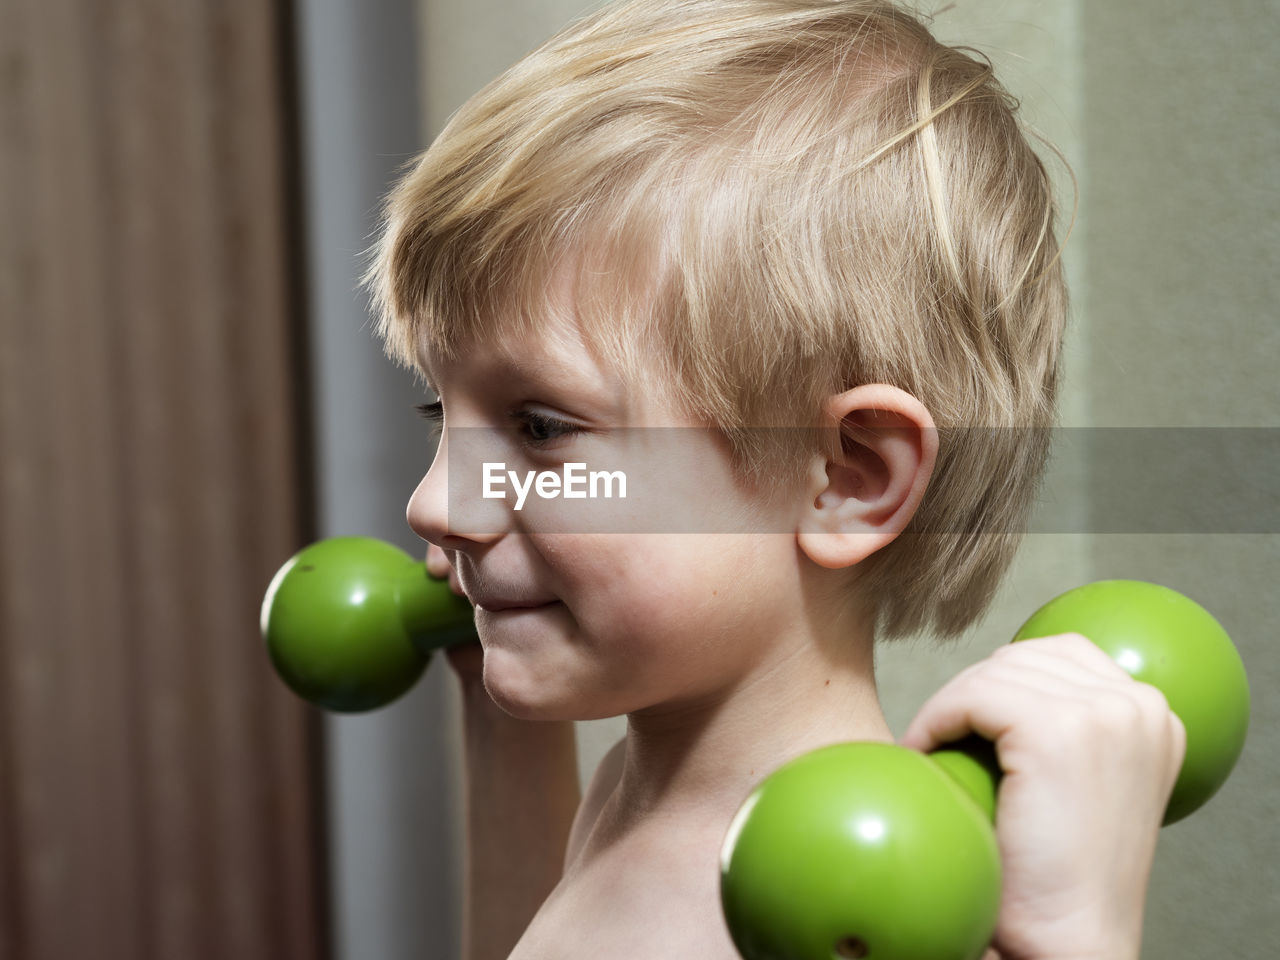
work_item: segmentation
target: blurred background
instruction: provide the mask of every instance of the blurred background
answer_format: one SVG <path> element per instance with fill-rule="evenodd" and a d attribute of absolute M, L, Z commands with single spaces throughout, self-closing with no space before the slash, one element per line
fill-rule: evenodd
<path fill-rule="evenodd" d="M 460 775 L 456 689 L 440 662 L 405 699 L 367 716 L 321 716 L 275 679 L 258 634 L 258 608 L 273 571 L 305 542 L 339 534 L 373 535 L 425 554 L 403 520 L 406 500 L 433 457 L 413 380 L 381 356 L 357 282 L 381 195 L 468 95 L 589 6 L 572 0 L 258 0 L 0 0 L 0 959 L 441 960 L 458 956 L 461 866 Z M 1101 426 L 1231 431 L 1233 451 L 1268 442 L 1280 424 L 1279 236 L 1280 5 L 1268 0 L 1205 4 L 1188 0 L 963 0 L 938 12 L 936 33 L 987 52 L 1033 124 L 1060 146 L 1079 179 L 1079 214 L 1066 254 L 1074 301 L 1063 424 L 1082 439 Z M 896 732 L 946 679 L 1004 642 L 1041 602 L 1077 583 L 1116 576 L 1154 580 L 1186 592 L 1213 611 L 1241 648 L 1254 693 L 1251 735 L 1234 776 L 1205 809 L 1162 833 L 1148 903 L 1144 957 L 1273 957 L 1280 933 L 1276 599 L 1280 560 L 1274 515 L 1225 527 L 1132 532 L 1094 522 L 1123 484 L 1086 439 L 1060 447 L 1044 503 L 1072 521 L 1029 537 L 988 621 L 946 652 L 907 643 L 879 653 L 881 696 Z M 583 782 L 626 724 L 616 719 L 578 725 Z M 1235 462 L 1190 448 L 1202 497 L 1225 497 Z M 1051 159 L 1068 211 L 1072 184 Z M 1269 478 L 1257 495 L 1274 506 L 1277 485 Z"/>

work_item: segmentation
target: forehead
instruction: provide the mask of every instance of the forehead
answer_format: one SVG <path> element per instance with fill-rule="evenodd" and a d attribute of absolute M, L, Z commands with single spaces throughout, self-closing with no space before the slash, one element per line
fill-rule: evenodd
<path fill-rule="evenodd" d="M 487 303 L 489 322 L 477 323 L 473 316 L 434 317 L 430 335 L 420 338 L 416 355 L 429 387 L 440 393 L 454 377 L 467 381 L 469 388 L 557 385 L 635 414 L 659 394 L 666 397 L 672 376 L 655 352 L 658 338 L 650 331 L 649 293 L 631 289 L 600 251 L 585 255 L 571 245 L 547 269 Z M 639 299 L 645 302 L 637 314 Z"/>
<path fill-rule="evenodd" d="M 458 346 L 458 360 L 446 363 L 425 344 L 419 344 L 417 353 L 419 365 L 431 389 L 439 393 L 442 385 L 460 376 L 473 383 L 498 387 L 504 385 L 530 386 L 552 384 L 590 391 L 602 397 L 620 399 L 624 389 L 622 378 L 608 370 L 596 353 L 590 349 L 577 330 L 564 322 L 550 321 L 534 329 L 508 331 L 500 339 L 470 341 Z"/>

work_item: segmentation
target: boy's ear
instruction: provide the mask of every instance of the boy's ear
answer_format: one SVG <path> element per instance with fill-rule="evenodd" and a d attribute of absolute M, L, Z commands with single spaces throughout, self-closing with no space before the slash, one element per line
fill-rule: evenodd
<path fill-rule="evenodd" d="M 905 527 L 919 505 L 935 465 L 938 446 L 937 432 L 930 414 L 919 400 L 897 387 L 869 383 L 829 398 L 826 410 L 841 430 L 842 456 L 837 462 L 816 456 L 810 482 L 804 489 L 809 498 L 802 507 L 797 535 L 800 548 L 818 565 L 832 569 L 850 566 L 891 542 Z"/>

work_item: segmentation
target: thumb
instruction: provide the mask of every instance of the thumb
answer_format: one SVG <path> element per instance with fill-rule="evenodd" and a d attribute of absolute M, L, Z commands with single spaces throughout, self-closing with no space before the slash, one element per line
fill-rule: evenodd
<path fill-rule="evenodd" d="M 945 723 L 939 723 L 934 714 L 926 714 L 923 710 L 915 716 L 899 741 L 898 745 L 924 753 L 929 753 L 940 746 L 953 740 L 959 739 L 972 731 L 968 726 L 949 721 Z"/>
<path fill-rule="evenodd" d="M 975 697 L 974 684 L 968 675 L 974 671 L 972 667 L 954 678 L 926 700 L 908 726 L 898 743 L 902 746 L 926 753 L 975 733 L 992 740 L 1001 731 L 989 718 L 976 716 L 983 705 L 985 698 Z"/>

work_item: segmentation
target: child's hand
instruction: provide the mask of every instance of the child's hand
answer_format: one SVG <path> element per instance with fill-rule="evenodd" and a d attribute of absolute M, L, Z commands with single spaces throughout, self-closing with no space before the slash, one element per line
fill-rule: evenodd
<path fill-rule="evenodd" d="M 480 682 L 483 670 L 483 651 L 478 641 L 456 645 L 446 648 L 445 656 L 452 668 L 463 682 Z M 437 579 L 448 577 L 449 587 L 456 595 L 465 596 L 456 571 L 450 563 L 443 549 L 434 544 L 428 544 L 426 563 L 428 574 Z"/>
<path fill-rule="evenodd" d="M 997 797 L 996 829 L 1003 871 L 1003 890 L 993 946 L 1004 960 L 1054 957 L 1099 960 L 1136 960 L 1139 954 L 1146 888 L 1161 820 L 1185 752 L 1185 730 L 1156 687 L 1133 680 L 1111 657 L 1077 633 L 1011 643 L 958 675 L 925 703 L 901 740 L 903 745 L 927 752 L 975 731 L 995 743 L 1004 775 Z"/>
<path fill-rule="evenodd" d="M 464 596 L 456 570 L 454 570 L 443 549 L 431 542 L 428 546 L 426 565 L 429 575 L 437 579 L 443 579 L 447 576 L 450 589 L 459 596 Z"/>

